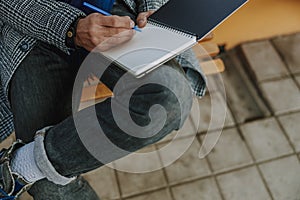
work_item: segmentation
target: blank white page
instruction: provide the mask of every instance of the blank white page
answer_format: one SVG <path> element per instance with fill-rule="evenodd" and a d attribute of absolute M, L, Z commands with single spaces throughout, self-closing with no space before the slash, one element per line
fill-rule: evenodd
<path fill-rule="evenodd" d="M 131 40 L 127 42 L 109 50 L 101 53 L 106 57 L 120 65 L 121 67 L 130 72 L 136 76 L 140 76 L 149 71 L 155 68 L 179 54 L 194 45 L 197 41 L 195 36 L 190 36 L 190 35 L 166 28 L 159 27 L 150 23 L 147 23 L 146 27 L 142 29 L 142 32 L 137 32 Z"/>

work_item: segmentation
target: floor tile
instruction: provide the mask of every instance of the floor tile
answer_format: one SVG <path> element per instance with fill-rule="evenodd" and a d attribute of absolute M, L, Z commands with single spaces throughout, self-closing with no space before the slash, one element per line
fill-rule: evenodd
<path fill-rule="evenodd" d="M 113 163 L 115 168 L 119 171 L 123 171 L 131 173 L 146 172 L 150 172 L 156 169 L 162 169 L 162 164 L 161 164 L 159 156 L 154 144 L 147 147 L 141 149 L 122 158 L 117 160 Z"/>
<path fill-rule="evenodd" d="M 200 159 L 199 156 L 200 145 L 196 138 L 190 147 L 188 146 L 192 140 L 189 138 L 184 139 L 176 140 L 171 143 L 169 148 L 165 151 L 161 151 L 160 153 L 164 166 L 168 165 L 165 169 L 167 174 L 168 180 L 171 184 L 179 182 L 202 177 L 210 174 L 210 172 L 206 159 Z M 182 155 L 178 160 L 177 158 L 181 155 Z M 173 164 L 172 161 L 176 161 Z M 159 146 L 160 148 L 163 144 Z M 171 165 L 167 164 L 172 163 Z"/>
<path fill-rule="evenodd" d="M 94 170 L 83 175 L 84 177 L 90 184 L 94 189 L 100 198 L 107 199 L 116 199 L 120 197 L 120 195 L 118 189 L 116 178 L 114 170 L 108 167 L 101 167 L 101 168 Z"/>
<path fill-rule="evenodd" d="M 172 200 L 171 196 L 168 190 L 161 190 L 159 191 L 151 192 L 146 194 L 130 198 L 126 199 L 127 200 Z"/>
<path fill-rule="evenodd" d="M 137 152 L 141 156 L 136 157 L 132 154 L 119 160 L 113 163 L 117 170 L 118 168 L 118 172 L 117 172 L 121 188 L 122 196 L 126 197 L 130 195 L 136 194 L 151 190 L 160 188 L 166 186 L 166 181 L 162 170 L 152 171 L 155 169 L 161 169 L 162 167 L 157 152 L 155 152 L 154 146 L 150 146 L 152 147 L 145 148 Z M 133 173 L 138 171 L 139 172 L 146 172 L 144 173 Z M 153 152 L 148 154 L 147 152 Z"/>
<path fill-rule="evenodd" d="M 210 179 L 206 179 L 193 182 L 178 186 L 172 188 L 172 189 L 174 196 L 174 200 L 221 200 L 221 197 L 217 188 L 217 186 L 215 182 L 211 177 Z"/>
<path fill-rule="evenodd" d="M 277 157 L 291 153 L 294 153 L 278 124 L 274 118 L 269 118 L 271 119 L 266 119 L 244 124 L 241 128 L 243 135 L 248 143 L 253 153 L 256 160 L 260 161 Z"/>
<path fill-rule="evenodd" d="M 166 186 L 166 183 L 164 175 L 162 170 L 161 170 L 153 172 L 139 174 L 122 172 L 118 172 L 118 177 L 120 182 L 122 194 L 123 197 L 129 196 L 135 194 L 141 193 L 147 191 L 161 188 Z"/>
<path fill-rule="evenodd" d="M 273 42 L 274 45 L 281 56 L 282 57 L 292 73 L 299 73 L 300 71 L 300 59 L 299 55 L 300 49 L 299 42 L 300 44 L 300 34 L 298 33 L 296 34 L 284 36 L 280 36 L 274 39 Z"/>
<path fill-rule="evenodd" d="M 291 79 L 283 79 L 281 80 L 274 81 L 263 83 L 262 82 L 261 87 L 266 98 L 269 102 L 275 114 L 279 114 L 286 113 L 291 111 L 300 110 L 300 96 L 299 89 L 296 85 L 294 81 Z"/>
<path fill-rule="evenodd" d="M 217 181 L 218 181 L 223 194 L 226 200 L 241 200 L 239 199 L 247 200 L 251 200 L 255 199 L 264 200 L 271 199 L 256 168 L 255 167 L 251 167 L 249 168 L 248 168 L 232 172 L 232 173 L 225 174 L 217 177 Z"/>
<path fill-rule="evenodd" d="M 279 120 L 288 136 L 289 136 L 290 140 L 297 152 L 300 152 L 300 136 L 299 132 L 300 128 L 300 113 L 293 113 L 295 114 L 291 114 L 279 117 Z"/>
<path fill-rule="evenodd" d="M 211 164 L 214 171 L 223 171 L 235 168 L 253 163 L 252 159 L 248 151 L 244 142 L 240 136 L 235 128 L 234 128 L 224 130 L 223 131 L 217 143 L 212 151 L 208 153 L 208 158 Z M 207 149 L 215 144 L 217 136 L 217 133 L 210 133 L 205 136 L 201 136 L 202 144 L 205 149 Z"/>
<path fill-rule="evenodd" d="M 288 72 L 284 63 L 277 52 L 272 45 L 269 40 L 262 40 L 264 41 L 260 41 L 243 44 L 241 47 L 248 62 L 252 72 L 253 72 L 257 81 L 259 82 L 275 78 L 286 76 Z"/>
<path fill-rule="evenodd" d="M 207 92 L 211 93 L 216 92 L 220 90 L 218 85 L 218 81 L 217 83 L 216 79 L 218 80 L 220 75 L 218 74 L 214 75 L 211 75 L 207 76 Z"/>
<path fill-rule="evenodd" d="M 259 166 L 262 171 L 263 175 L 272 194 L 275 200 L 295 200 L 299 199 L 300 195 L 300 165 L 299 161 L 296 156 L 291 156 L 271 162 L 263 164 Z"/>
<path fill-rule="evenodd" d="M 221 94 L 217 92 L 218 93 L 212 93 L 209 95 L 204 96 L 202 99 L 199 99 L 200 116 L 198 121 L 194 121 L 194 122 L 198 128 L 198 132 L 205 132 L 223 128 L 226 127 L 235 125 L 234 124 L 234 123 L 231 112 L 227 106 L 225 101 Z"/>

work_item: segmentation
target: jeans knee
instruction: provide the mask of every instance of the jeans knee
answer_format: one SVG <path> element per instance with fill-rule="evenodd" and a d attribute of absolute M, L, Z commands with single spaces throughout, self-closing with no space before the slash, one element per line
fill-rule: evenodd
<path fill-rule="evenodd" d="M 147 145 L 152 144 L 163 138 L 174 130 L 178 130 L 183 124 L 190 112 L 192 105 L 192 92 L 190 86 L 183 73 L 176 69 L 169 70 L 170 66 L 162 66 L 146 76 L 139 79 L 133 78 L 129 76 L 118 82 L 120 90 L 114 90 L 115 97 L 111 99 L 113 107 L 117 108 L 113 118 L 116 123 L 118 130 L 122 130 L 120 138 L 126 138 L 126 144 L 119 146 L 130 151 L 134 151 Z M 127 145 L 131 143 L 135 145 Z"/>
<path fill-rule="evenodd" d="M 168 113 L 169 119 L 168 118 L 169 123 L 173 125 L 173 129 L 179 129 L 183 124 L 187 118 L 190 112 L 192 105 L 192 96 L 191 91 L 189 87 L 185 87 L 187 88 L 181 88 L 181 90 L 173 91 L 169 90 L 171 89 L 166 89 L 161 93 L 162 99 L 161 103 L 162 107 L 164 107 Z M 176 122 L 177 123 L 172 123 L 172 122 Z"/>
<path fill-rule="evenodd" d="M 154 124 L 153 126 L 159 122 L 164 121 L 165 125 L 164 126 L 165 131 L 179 129 L 183 124 L 190 112 L 192 104 L 192 96 L 190 87 L 187 85 L 180 85 L 180 83 L 175 83 L 179 85 L 172 88 L 157 84 L 148 84 L 143 86 L 136 91 L 133 95 L 131 99 L 130 110 L 131 115 L 133 119 L 138 125 L 143 126 L 147 126 L 152 123 Z"/>
<path fill-rule="evenodd" d="M 143 109 L 136 112 L 132 114 L 132 118 L 138 125 L 143 126 L 150 126 L 147 130 L 139 133 L 143 139 L 137 141 L 145 146 L 154 143 L 160 140 L 173 131 L 179 129 L 183 124 L 189 115 L 192 104 L 192 96 L 190 92 L 185 92 L 181 90 L 180 92 L 172 91 L 168 88 L 161 86 L 155 85 L 157 86 L 152 85 L 155 92 L 151 94 L 151 98 L 145 98 L 143 104 Z"/>

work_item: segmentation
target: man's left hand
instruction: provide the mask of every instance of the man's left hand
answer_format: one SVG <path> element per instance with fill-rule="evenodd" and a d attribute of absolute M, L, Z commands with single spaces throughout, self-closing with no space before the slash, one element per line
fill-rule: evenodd
<path fill-rule="evenodd" d="M 146 26 L 147 22 L 147 18 L 155 12 L 154 10 L 149 10 L 151 11 L 143 12 L 139 13 L 136 21 L 139 28 L 142 28 Z"/>

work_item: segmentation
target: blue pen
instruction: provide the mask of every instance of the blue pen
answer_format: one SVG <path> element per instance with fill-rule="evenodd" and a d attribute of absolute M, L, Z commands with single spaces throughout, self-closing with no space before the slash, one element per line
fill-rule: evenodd
<path fill-rule="evenodd" d="M 111 14 L 106 11 L 103 10 L 93 5 L 86 2 L 83 2 L 83 6 L 85 6 L 104 15 L 107 16 L 111 16 Z M 139 32 L 141 32 L 141 28 L 140 30 L 137 26 L 134 26 L 133 29 Z"/>

